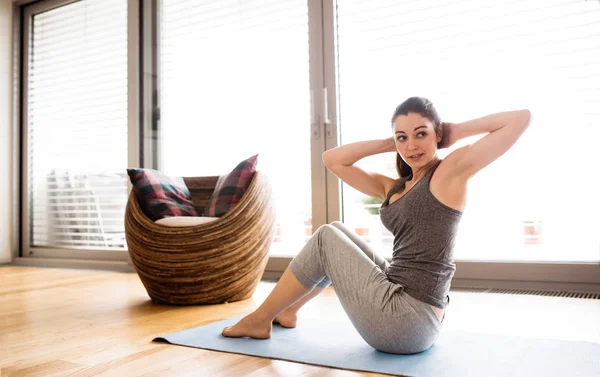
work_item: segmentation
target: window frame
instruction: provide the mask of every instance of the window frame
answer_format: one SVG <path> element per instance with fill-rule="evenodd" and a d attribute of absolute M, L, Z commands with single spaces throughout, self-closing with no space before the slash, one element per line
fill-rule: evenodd
<path fill-rule="evenodd" d="M 323 60 L 324 42 L 322 36 L 325 27 L 323 21 L 323 4 L 321 0 L 306 0 L 308 7 L 309 55 L 309 70 L 311 98 L 311 120 L 310 129 L 306 131 L 311 133 L 311 181 L 312 203 L 312 229 L 313 233 L 319 226 L 339 219 L 339 203 L 335 190 L 327 190 L 328 185 L 337 184 L 332 180 L 333 176 L 322 163 L 322 153 L 333 146 L 337 140 L 336 132 L 331 132 L 333 125 L 324 123 L 325 102 L 327 99 L 330 120 L 334 118 L 336 113 L 333 106 L 335 92 L 329 91 L 326 100 L 324 87 L 327 87 L 324 80 Z M 143 45 L 152 45 L 156 47 L 152 52 L 148 52 L 148 59 L 153 60 L 156 68 L 153 72 L 158 78 L 157 82 L 160 83 L 160 42 L 152 43 L 160 40 L 160 14 L 154 18 L 155 22 L 151 21 L 152 16 L 148 14 L 146 25 L 156 30 L 142 30 L 146 42 L 142 42 Z M 273 277 L 278 278 L 283 272 L 293 257 L 277 256 L 270 256 L 265 271 L 264 277 L 268 278 Z M 145 109 L 143 114 L 160 114 L 159 99 L 154 102 L 157 107 L 151 110 Z M 151 6 L 159 12 L 161 8 L 160 0 L 150 0 Z M 154 158 L 151 167 L 160 170 L 160 158 Z M 160 98 L 160 85 L 152 87 L 157 91 Z M 152 122 L 147 122 L 144 126 L 147 130 Z M 150 98 L 151 94 L 146 92 L 144 96 Z M 161 149 L 159 144 L 155 150 Z"/>
<path fill-rule="evenodd" d="M 20 243 L 13 246 L 15 262 L 30 265 L 45 264 L 55 259 L 54 266 L 58 260 L 65 260 L 78 266 L 85 265 L 84 261 L 90 261 L 92 266 L 99 262 L 102 267 L 112 266 L 111 262 L 117 262 L 114 266 L 121 270 L 123 263 L 131 263 L 128 250 L 76 249 L 49 247 L 35 247 L 30 245 L 30 232 L 28 178 L 29 161 L 28 138 L 28 100 L 29 50 L 32 34 L 33 16 L 63 6 L 77 2 L 81 0 L 48 0 L 40 2 L 16 3 L 14 18 L 16 22 L 14 30 L 20 34 L 14 38 L 15 48 L 14 68 L 19 67 L 19 80 L 15 84 L 15 102 L 20 102 L 15 136 L 15 161 L 20 161 L 20 166 L 15 170 L 19 172 L 18 182 L 15 187 L 21 193 L 16 201 L 20 216 L 13 220 L 20 234 L 14 238 Z M 137 50 L 129 47 L 139 45 L 138 18 L 139 1 L 135 0 L 128 0 L 127 6 L 128 88 L 128 166 L 139 166 L 139 122 L 138 109 L 139 87 L 137 78 L 137 69 L 138 55 Z M 128 195 L 132 185 L 128 183 Z"/>
<path fill-rule="evenodd" d="M 597 263 L 528 262 L 524 261 L 507 262 L 455 260 L 456 270 L 451 287 L 525 288 L 536 289 L 573 289 L 583 291 L 600 291 L 600 245 L 598 245 L 598 253 L 599 259 Z M 339 104 L 336 99 L 336 92 L 339 87 L 337 68 L 337 43 L 338 39 L 336 21 L 337 0 L 323 0 L 324 38 L 324 43 L 327 49 L 324 53 L 324 62 L 327 86 L 336 90 L 330 90 L 330 109 L 335 109 L 335 113 L 330 112 L 335 123 L 332 128 L 337 131 L 328 144 L 327 149 L 335 147 L 340 134 L 341 124 L 338 114 Z M 331 207 L 330 212 L 335 214 L 342 212 L 341 199 L 342 191 L 341 182 L 334 176 L 329 174 L 328 187 L 334 188 L 333 192 L 328 192 Z M 288 263 L 290 261 L 280 261 L 275 267 Z M 390 263 L 392 258 L 386 258 Z"/>
<path fill-rule="evenodd" d="M 13 263 L 18 264 L 88 268 L 105 268 L 133 271 L 128 252 L 117 251 L 120 255 L 105 251 L 55 249 L 29 250 L 29 230 L 27 200 L 27 126 L 27 105 L 25 100 L 27 96 L 27 57 L 29 17 L 33 14 L 75 1 L 73 0 L 46 0 L 41 2 L 25 1 L 13 3 L 14 13 L 13 37 L 14 49 L 13 74 L 14 123 L 13 154 L 15 163 L 13 187 Z M 313 122 L 310 129 L 320 133 L 320 138 L 311 137 L 313 231 L 323 224 L 342 219 L 341 206 L 341 182 L 324 167 L 321 160 L 321 152 L 338 145 L 340 117 L 337 98 L 338 80 L 336 63 L 336 0 L 307 0 L 309 12 L 310 84 L 312 95 Z M 160 128 L 160 96 L 156 95 L 160 78 L 158 43 L 159 0 L 128 0 L 128 165 L 160 168 L 160 145 L 144 139 L 144 131 Z M 452 287 L 517 288 L 592 291 L 600 291 L 600 262 L 578 263 L 502 262 L 458 260 Z M 278 279 L 294 257 L 271 256 L 262 279 Z M 326 100 L 330 124 L 323 123 Z M 326 98 L 323 88 L 328 88 Z M 600 244 L 598 250 L 600 259 Z"/>

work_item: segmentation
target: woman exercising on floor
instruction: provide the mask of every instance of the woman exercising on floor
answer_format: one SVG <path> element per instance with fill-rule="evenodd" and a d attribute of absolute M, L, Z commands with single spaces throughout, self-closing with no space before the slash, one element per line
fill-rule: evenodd
<path fill-rule="evenodd" d="M 421 97 L 411 97 L 395 109 L 392 121 L 393 138 L 356 142 L 328 150 L 323 155 L 323 161 L 330 171 L 346 183 L 365 194 L 384 200 L 380 212 L 382 222 L 394 235 L 393 257 L 391 264 L 373 251 L 365 242 L 339 222 L 321 226 L 292 261 L 273 290 L 260 307 L 233 326 L 224 329 L 222 335 L 229 337 L 248 337 L 264 339 L 271 337 L 273 321 L 284 327 L 296 327 L 296 312 L 331 283 L 346 313 L 359 333 L 368 344 L 381 351 L 401 354 L 421 352 L 432 346 L 438 337 L 446 306 L 449 301 L 448 293 L 455 268 L 452 252 L 458 224 L 466 203 L 467 182 L 479 171 L 500 157 L 518 140 L 530 123 L 530 112 L 526 110 L 497 113 L 458 124 L 442 123 L 431 102 Z M 400 179 L 395 179 L 379 174 L 366 172 L 354 165 L 359 160 L 370 155 L 397 151 L 397 168 Z M 458 140 L 483 133 L 489 133 L 474 143 L 455 150 L 442 160 L 437 155 L 438 149 L 450 147 Z"/>

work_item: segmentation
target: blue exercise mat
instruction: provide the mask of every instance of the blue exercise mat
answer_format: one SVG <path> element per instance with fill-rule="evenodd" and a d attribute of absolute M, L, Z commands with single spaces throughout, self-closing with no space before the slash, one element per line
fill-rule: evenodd
<path fill-rule="evenodd" d="M 497 377 L 537 377 L 589 377 L 600 376 L 600 344 L 596 343 L 527 338 L 443 330 L 435 345 L 425 352 L 412 355 L 396 355 L 377 351 L 365 343 L 349 321 L 332 321 L 309 319 L 302 319 L 296 329 L 286 329 L 274 324 L 271 340 L 256 340 L 248 338 L 226 338 L 221 335 L 222 329 L 238 322 L 243 317 L 236 317 L 153 339 L 178 345 L 303 363 L 336 368 L 395 375 L 421 377 Z"/>

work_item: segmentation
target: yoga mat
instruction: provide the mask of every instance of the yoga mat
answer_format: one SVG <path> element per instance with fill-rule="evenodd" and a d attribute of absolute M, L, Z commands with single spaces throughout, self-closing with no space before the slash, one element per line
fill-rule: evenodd
<path fill-rule="evenodd" d="M 295 329 L 286 329 L 274 324 L 271 338 L 267 340 L 256 340 L 248 338 L 226 338 L 221 335 L 222 329 L 238 322 L 243 317 L 236 317 L 156 338 L 153 341 L 165 341 L 171 344 L 303 363 L 336 368 L 415 377 L 509 377 L 589 377 L 600 376 L 600 344 L 596 343 L 492 335 L 457 331 L 443 330 L 434 346 L 422 353 L 410 355 L 396 355 L 378 351 L 369 346 L 360 336 L 348 320 L 332 321 L 302 318 Z"/>

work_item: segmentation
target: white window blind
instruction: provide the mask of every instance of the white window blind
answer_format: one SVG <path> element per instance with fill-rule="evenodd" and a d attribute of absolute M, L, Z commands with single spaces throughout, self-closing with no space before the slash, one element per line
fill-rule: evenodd
<path fill-rule="evenodd" d="M 423 96 L 432 100 L 444 121 L 458 122 L 500 111 L 527 108 L 533 112 L 532 126 L 513 149 L 475 177 L 469 188 L 467 208 L 461 225 L 456 252 L 456 259 L 536 261 L 600 261 L 600 190 L 598 142 L 600 136 L 600 2 L 577 0 L 445 1 L 379 1 L 339 0 L 337 10 L 339 49 L 339 76 L 342 143 L 391 135 L 390 119 L 396 106 L 410 96 Z M 345 220 L 364 231 L 371 242 L 381 243 L 386 253 L 391 253 L 391 236 L 364 207 L 368 200 L 349 187 L 344 185 Z M 393 156 L 373 157 L 362 164 L 364 168 L 395 175 Z"/>
<path fill-rule="evenodd" d="M 86 0 L 55 8 L 33 16 L 27 55 L 29 69 L 27 73 L 28 129 L 27 151 L 28 155 L 28 188 L 30 246 L 42 246 L 60 248 L 121 249 L 125 247 L 123 222 L 127 193 L 125 168 L 127 164 L 127 0 Z"/>
<path fill-rule="evenodd" d="M 308 9 L 306 0 L 273 1 L 269 0 L 232 0 L 186 1 L 163 0 L 161 4 L 160 35 L 162 161 L 163 170 L 168 174 L 183 176 L 223 175 L 229 172 L 242 160 L 258 153 L 258 169 L 266 173 L 273 187 L 277 213 L 276 236 L 271 252 L 293 254 L 300 250 L 307 236 L 312 233 L 311 210 L 310 82 L 309 78 Z"/>

